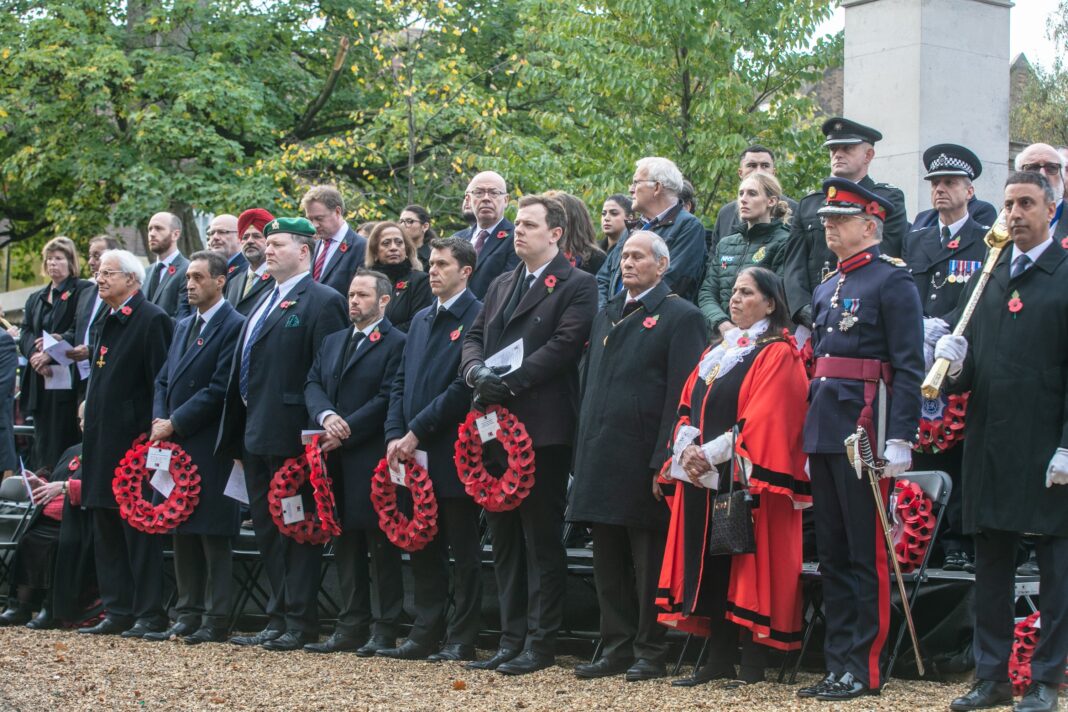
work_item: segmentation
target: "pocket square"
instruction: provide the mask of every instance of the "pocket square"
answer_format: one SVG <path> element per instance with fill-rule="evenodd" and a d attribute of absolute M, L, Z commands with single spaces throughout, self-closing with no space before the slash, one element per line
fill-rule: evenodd
<path fill-rule="evenodd" d="M 299 315 L 295 314 L 291 314 L 287 319 L 284 325 L 285 328 L 289 328 L 296 327 L 300 326 L 300 320 Z"/>

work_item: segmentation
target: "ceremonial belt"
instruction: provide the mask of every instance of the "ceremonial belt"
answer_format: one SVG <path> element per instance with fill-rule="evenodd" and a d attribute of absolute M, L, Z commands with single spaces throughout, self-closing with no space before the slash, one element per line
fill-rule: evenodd
<path fill-rule="evenodd" d="M 876 359 L 829 357 L 816 358 L 813 378 L 832 378 L 864 381 L 864 403 L 857 424 L 865 429 L 877 447 L 877 454 L 881 457 L 885 442 L 886 410 L 886 389 L 892 385 L 893 371 L 891 364 Z M 875 427 L 873 405 L 877 391 L 880 395 L 880 416 L 877 428 Z"/>

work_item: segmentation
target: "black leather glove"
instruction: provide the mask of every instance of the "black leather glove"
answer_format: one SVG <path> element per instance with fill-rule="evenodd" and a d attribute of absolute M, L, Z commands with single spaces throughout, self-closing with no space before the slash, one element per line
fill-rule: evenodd
<path fill-rule="evenodd" d="M 475 400 L 485 405 L 499 404 L 512 395 L 510 390 L 499 376 L 490 368 L 483 365 L 476 368 L 472 375 Z"/>

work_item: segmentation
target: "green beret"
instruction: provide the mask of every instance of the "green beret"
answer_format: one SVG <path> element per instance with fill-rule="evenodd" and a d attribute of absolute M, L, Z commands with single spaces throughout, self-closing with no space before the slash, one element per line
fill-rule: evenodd
<path fill-rule="evenodd" d="M 280 217 L 268 222 L 263 229 L 264 236 L 268 237 L 273 234 L 278 233 L 286 233 L 310 237 L 314 237 L 316 233 L 312 224 L 308 219 L 301 217 Z"/>

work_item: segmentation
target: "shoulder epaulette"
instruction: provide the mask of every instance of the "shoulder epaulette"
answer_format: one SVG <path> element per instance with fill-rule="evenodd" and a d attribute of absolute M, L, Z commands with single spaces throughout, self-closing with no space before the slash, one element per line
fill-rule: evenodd
<path fill-rule="evenodd" d="M 879 254 L 880 259 L 893 265 L 897 267 L 905 267 L 906 263 L 899 258 L 890 256 L 885 254 Z"/>

